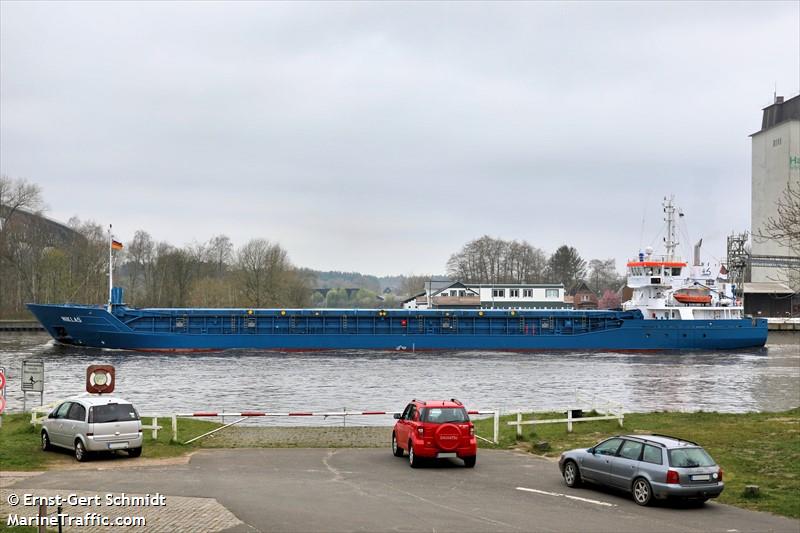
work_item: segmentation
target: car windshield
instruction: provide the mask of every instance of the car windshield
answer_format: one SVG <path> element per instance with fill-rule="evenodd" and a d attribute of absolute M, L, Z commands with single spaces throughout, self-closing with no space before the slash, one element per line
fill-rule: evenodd
<path fill-rule="evenodd" d="M 690 468 L 712 466 L 716 464 L 713 460 L 702 448 L 681 448 L 669 450 L 669 456 L 670 464 L 674 467 Z"/>
<path fill-rule="evenodd" d="M 449 423 L 457 423 L 468 422 L 469 418 L 464 408 L 449 408 L 444 407 L 440 408 L 425 408 L 422 412 L 422 421 L 425 422 L 438 424 Z"/>
<path fill-rule="evenodd" d="M 139 420 L 139 416 L 134 407 L 130 404 L 113 404 L 100 405 L 92 407 L 92 421 L 95 423 L 103 423 L 124 421 Z"/>

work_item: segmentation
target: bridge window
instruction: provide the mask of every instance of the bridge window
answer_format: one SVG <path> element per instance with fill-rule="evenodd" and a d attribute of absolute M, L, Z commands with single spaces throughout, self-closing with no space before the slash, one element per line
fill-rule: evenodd
<path fill-rule="evenodd" d="M 526 298 L 532 298 L 533 296 L 533 290 L 531 289 L 523 289 L 523 297 Z"/>
<path fill-rule="evenodd" d="M 505 297 L 505 289 L 493 289 L 492 292 L 492 296 L 495 297 L 501 297 L 499 298 Z"/>
<path fill-rule="evenodd" d="M 559 289 L 546 289 L 546 295 L 545 293 L 546 298 L 558 298 L 559 293 Z"/>
<path fill-rule="evenodd" d="M 519 296 L 519 289 L 511 289 L 509 291 L 510 293 L 510 297 L 513 298 L 518 298 Z"/>

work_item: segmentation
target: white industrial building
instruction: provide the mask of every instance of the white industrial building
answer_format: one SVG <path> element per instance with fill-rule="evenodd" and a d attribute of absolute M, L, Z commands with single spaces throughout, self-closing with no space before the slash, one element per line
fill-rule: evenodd
<path fill-rule="evenodd" d="M 751 314 L 770 316 L 794 315 L 800 308 L 799 287 L 788 278 L 786 269 L 800 267 L 800 256 L 797 252 L 772 239 L 762 237 L 769 219 L 776 217 L 777 205 L 789 185 L 795 190 L 800 190 L 800 95 L 786 100 L 776 95 L 773 103 L 763 109 L 761 129 L 751 135 L 752 143 L 752 172 L 751 227 L 752 240 L 750 255 L 751 279 L 744 287 L 745 310 Z"/>
<path fill-rule="evenodd" d="M 800 260 L 797 253 L 773 240 L 758 238 L 769 218 L 776 216 L 776 204 L 789 184 L 800 189 L 800 95 L 784 101 L 784 97 L 776 97 L 773 104 L 763 109 L 762 128 L 751 136 L 752 142 L 752 177 L 751 232 L 753 236 L 751 252 L 751 282 L 765 282 L 784 281 L 780 267 Z"/>

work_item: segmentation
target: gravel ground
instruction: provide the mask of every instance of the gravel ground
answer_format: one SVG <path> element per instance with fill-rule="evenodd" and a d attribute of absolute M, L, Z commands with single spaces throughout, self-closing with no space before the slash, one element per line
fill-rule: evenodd
<path fill-rule="evenodd" d="M 352 447 L 358 448 L 389 447 L 392 427 L 353 427 L 231 427 L 205 438 L 201 441 L 203 447 L 282 447 L 327 448 Z"/>

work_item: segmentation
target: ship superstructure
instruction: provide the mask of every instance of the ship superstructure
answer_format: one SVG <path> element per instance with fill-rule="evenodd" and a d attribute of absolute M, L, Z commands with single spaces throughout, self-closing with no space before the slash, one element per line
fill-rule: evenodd
<path fill-rule="evenodd" d="M 744 315 L 743 307 L 735 300 L 735 285 L 727 282 L 727 271 L 724 265 L 712 263 L 701 265 L 696 251 L 695 264 L 691 266 L 674 253 L 678 243 L 676 236 L 676 215 L 683 216 L 675 206 L 673 197 L 664 199 L 666 234 L 664 238 L 666 254 L 661 256 L 653 256 L 653 249 L 649 247 L 639 253 L 637 258 L 627 263 L 627 284 L 633 291 L 632 298 L 623 304 L 624 310 L 639 310 L 645 319 L 668 320 L 728 320 L 741 319 Z"/>

